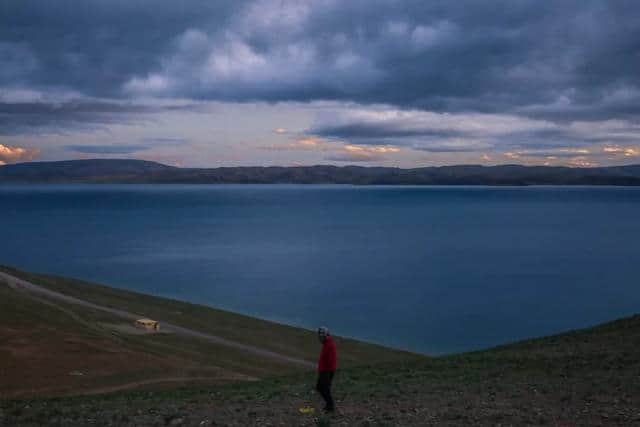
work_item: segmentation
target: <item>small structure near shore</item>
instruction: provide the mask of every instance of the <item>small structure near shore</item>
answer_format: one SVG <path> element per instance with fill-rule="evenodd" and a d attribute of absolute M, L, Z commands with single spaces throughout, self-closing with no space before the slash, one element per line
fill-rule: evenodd
<path fill-rule="evenodd" d="M 135 326 L 138 328 L 145 329 L 150 331 L 157 332 L 160 330 L 160 326 L 158 321 L 153 320 L 145 318 L 143 318 L 135 321 Z"/>

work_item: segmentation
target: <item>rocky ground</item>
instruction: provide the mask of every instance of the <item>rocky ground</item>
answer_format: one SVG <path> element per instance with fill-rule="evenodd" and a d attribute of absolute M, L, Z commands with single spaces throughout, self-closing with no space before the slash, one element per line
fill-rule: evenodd
<path fill-rule="evenodd" d="M 174 334 L 124 334 L 103 325 L 122 323 L 111 314 L 57 301 L 52 304 L 5 285 L 0 286 L 0 426 L 209 426 L 421 426 L 426 425 L 477 426 L 640 426 L 640 315 L 594 327 L 467 354 L 428 358 L 349 340 L 337 340 L 342 364 L 333 383 L 338 412 L 330 415 L 321 413 L 322 403 L 313 388 L 316 374 L 300 367 L 284 365 L 258 355 L 248 356 L 236 348 L 218 346 Z M 10 270 L 33 283 L 101 305 L 138 312 L 149 310 L 152 317 L 169 316 L 173 323 L 254 346 L 281 343 L 267 349 L 308 360 L 319 351 L 313 333 L 216 310 L 58 278 L 33 275 Z M 314 413 L 301 413 L 298 408 L 312 406 Z"/>
<path fill-rule="evenodd" d="M 0 425 L 78 425 L 133 426 L 143 425 L 236 426 L 392 426 L 432 425 L 527 426 L 549 425 L 554 426 L 640 426 L 640 315 L 586 330 L 534 340 L 480 352 L 408 362 L 390 363 L 340 370 L 334 385 L 339 411 L 333 415 L 322 414 L 320 401 L 313 390 L 314 375 L 302 375 L 274 378 L 251 383 L 123 393 L 99 396 L 45 400 L 3 401 L 0 405 Z M 297 409 L 309 405 L 315 408 L 314 414 L 303 414 Z"/>

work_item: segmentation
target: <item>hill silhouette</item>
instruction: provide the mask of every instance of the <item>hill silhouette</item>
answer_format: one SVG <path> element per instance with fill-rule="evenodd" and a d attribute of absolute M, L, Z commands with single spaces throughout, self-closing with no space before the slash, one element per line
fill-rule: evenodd
<path fill-rule="evenodd" d="M 407 185 L 633 185 L 640 185 L 640 165 L 582 168 L 513 165 L 486 166 L 476 165 L 462 165 L 405 169 L 388 167 L 335 166 L 327 165 L 284 167 L 278 166 L 256 167 L 181 168 L 148 161 L 129 159 L 91 159 L 50 162 L 31 162 L 7 165 L 0 168 L 0 183 L 172 183 L 195 184 L 276 184 L 284 183 L 299 184 Z"/>

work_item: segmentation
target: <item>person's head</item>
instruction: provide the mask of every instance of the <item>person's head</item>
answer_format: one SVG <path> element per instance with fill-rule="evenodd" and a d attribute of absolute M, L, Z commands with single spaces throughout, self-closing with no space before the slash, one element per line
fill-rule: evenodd
<path fill-rule="evenodd" d="M 319 341 L 323 343 L 329 335 L 329 331 L 327 327 L 323 326 L 322 326 L 318 328 L 318 335 Z"/>

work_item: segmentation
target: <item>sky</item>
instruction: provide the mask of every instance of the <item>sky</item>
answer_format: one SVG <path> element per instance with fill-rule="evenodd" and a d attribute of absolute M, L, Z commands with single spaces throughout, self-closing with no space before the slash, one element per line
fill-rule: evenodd
<path fill-rule="evenodd" d="M 636 0 L 414 0 L 260 0 L 252 1 L 198 0 L 24 0 L 0 2 L 0 165 L 18 162 L 94 158 L 136 158 L 189 167 L 322 164 L 409 167 L 458 164 L 502 164 L 600 166 L 640 163 L 640 3 Z"/>

